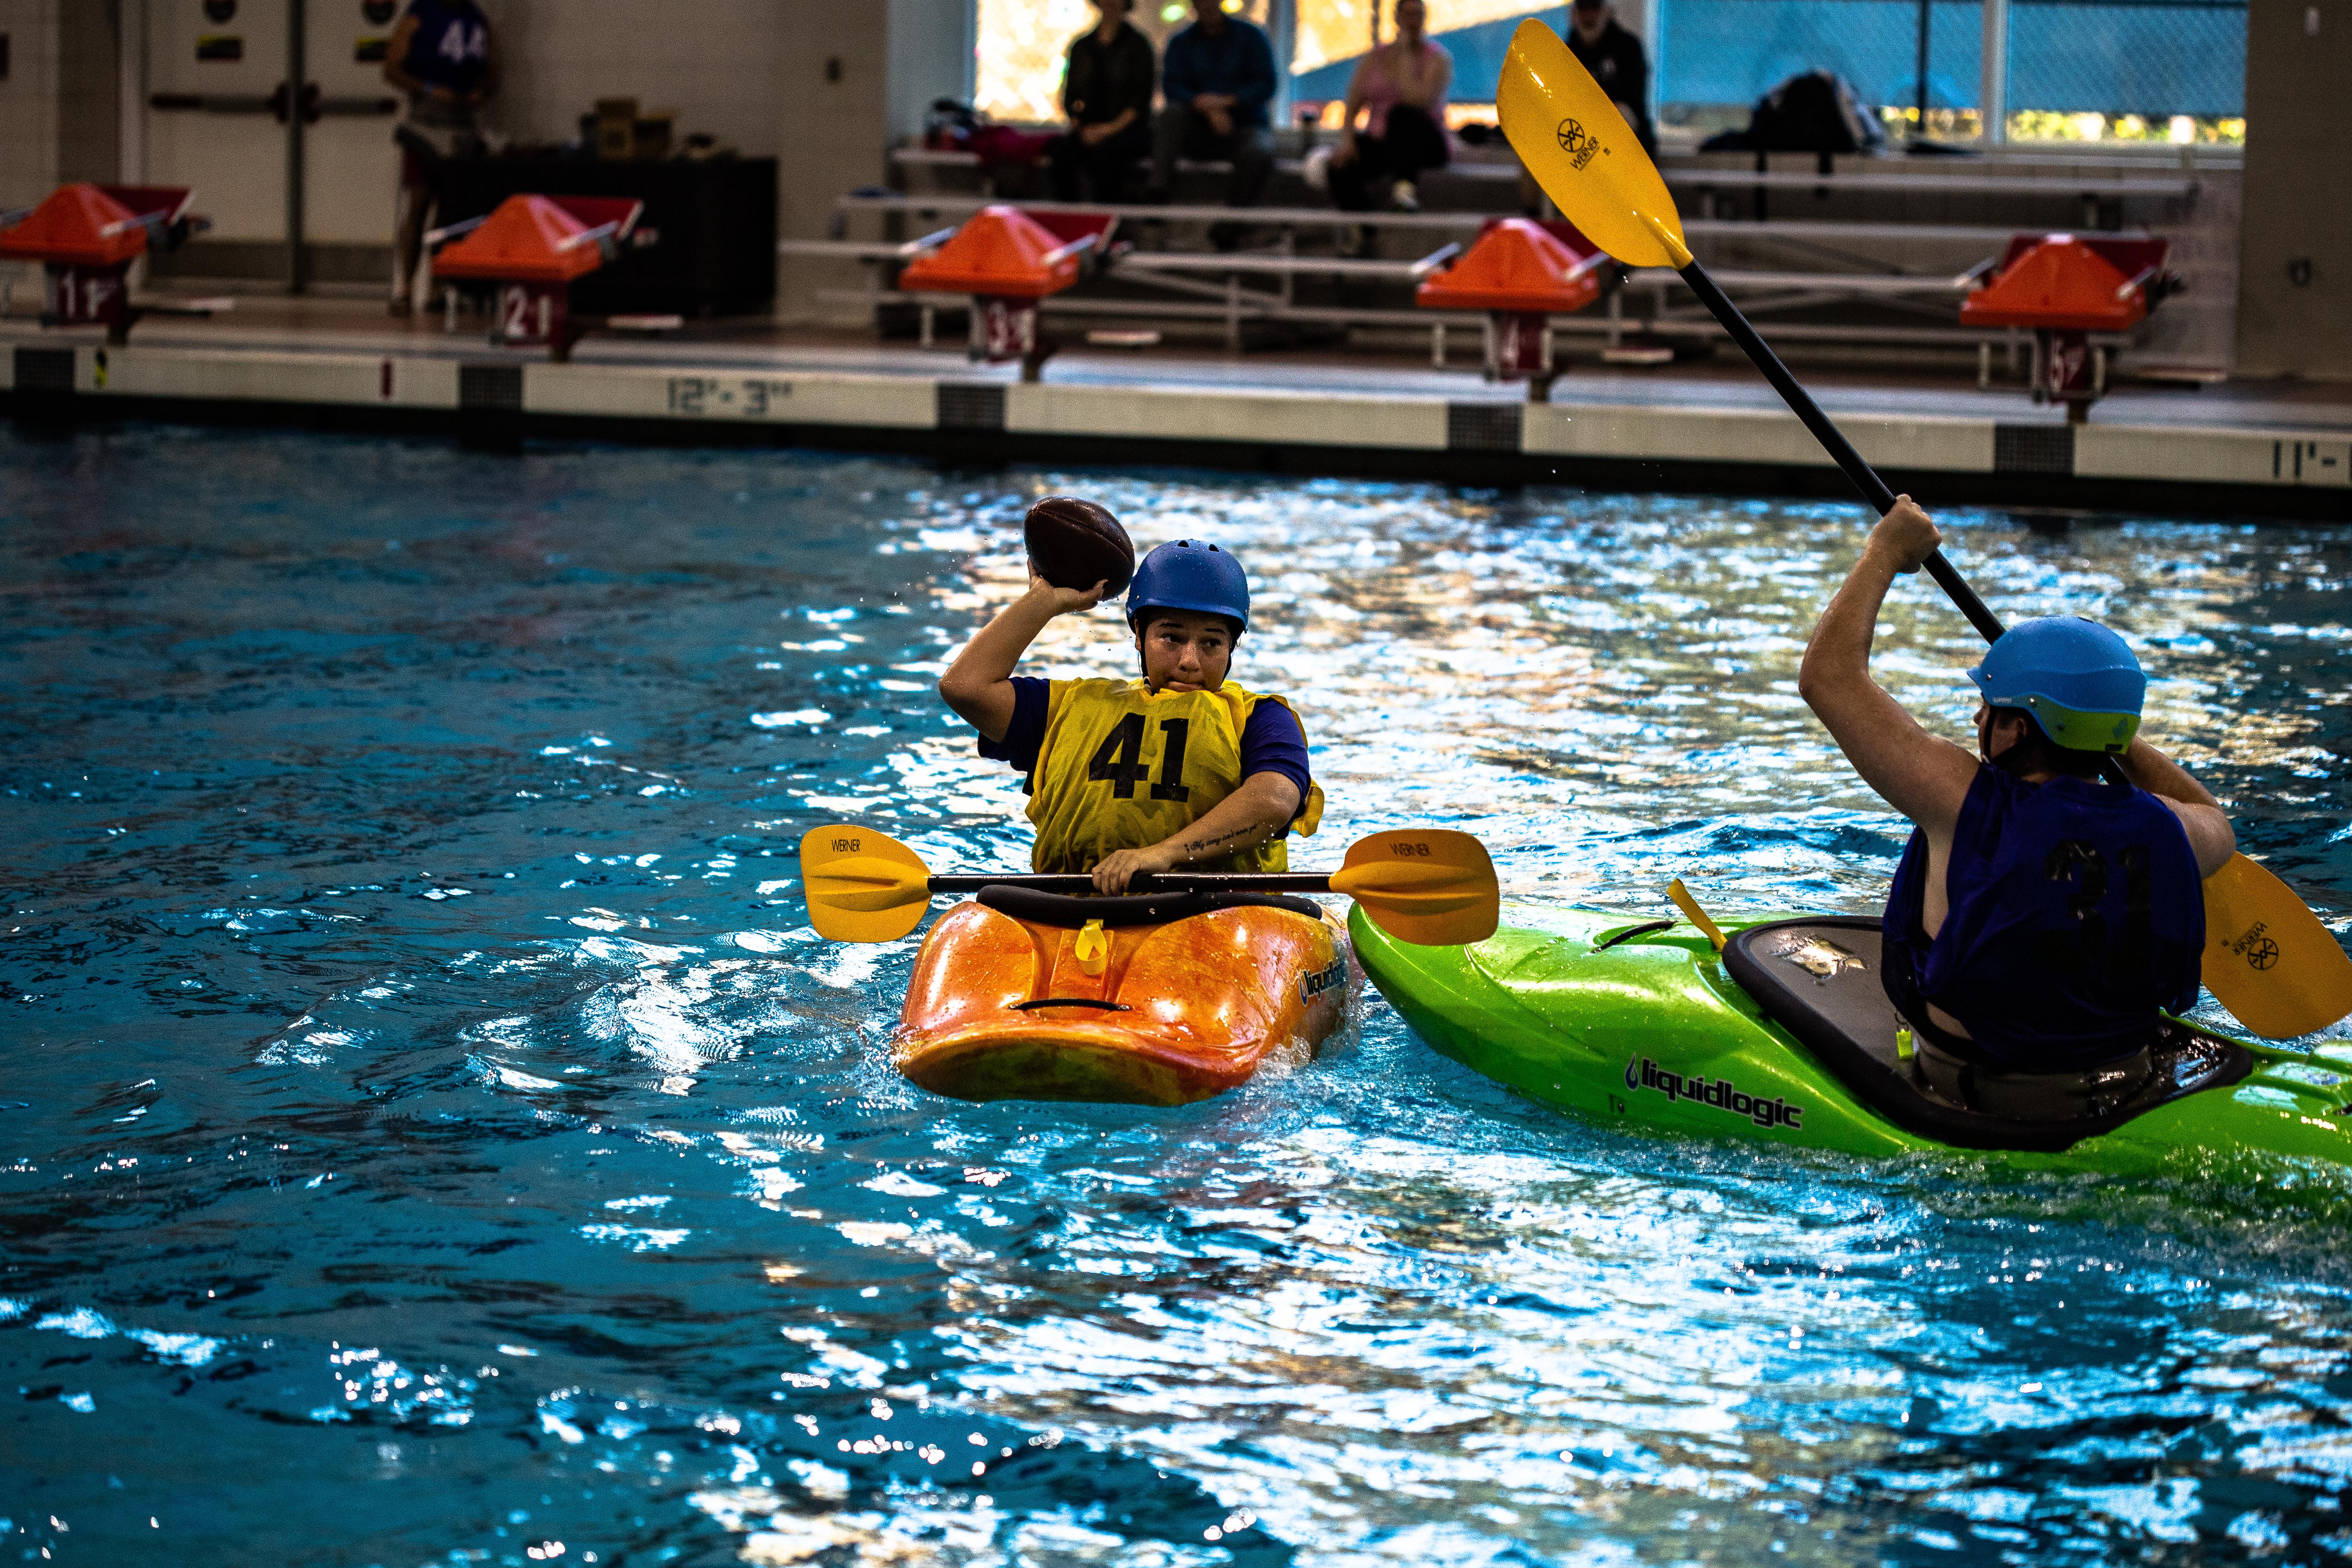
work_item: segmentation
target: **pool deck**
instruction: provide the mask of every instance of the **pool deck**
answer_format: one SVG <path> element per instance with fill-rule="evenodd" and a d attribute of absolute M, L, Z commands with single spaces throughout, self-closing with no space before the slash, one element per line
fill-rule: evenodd
<path fill-rule="evenodd" d="M 1482 486 L 1528 483 L 1846 496 L 1852 492 L 1803 428 L 1727 344 L 1711 360 L 1644 370 L 1570 363 L 1544 405 L 1528 403 L 1523 386 L 1486 384 L 1475 368 L 1356 351 L 1220 353 L 1179 348 L 1065 350 L 1028 385 L 1010 365 L 972 365 L 959 346 L 877 343 L 869 334 L 743 321 L 698 322 L 660 336 L 591 333 L 565 363 L 487 343 L 478 316 L 451 335 L 437 316 L 397 321 L 374 300 L 249 296 L 209 319 L 151 315 L 113 348 L 94 330 L 47 330 L 22 313 L 0 320 L 0 412 L 43 423 L 155 417 L 442 433 L 494 445 L 536 437 L 814 446 L 918 453 L 957 464 L 1148 462 L 1312 473 L 1420 477 Z M 2123 383 L 2076 426 L 2011 383 L 1979 390 L 1971 376 L 1803 369 L 1819 400 L 1889 482 L 1927 498 L 2019 507 L 2352 521 L 2352 384 L 2233 382 L 2195 388 Z"/>

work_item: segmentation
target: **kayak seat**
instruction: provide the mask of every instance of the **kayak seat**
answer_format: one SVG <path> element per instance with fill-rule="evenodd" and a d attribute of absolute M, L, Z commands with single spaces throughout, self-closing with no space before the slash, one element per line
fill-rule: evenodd
<path fill-rule="evenodd" d="M 984 887 L 973 897 L 981 905 L 1014 919 L 1055 928 L 1076 929 L 1097 920 L 1107 927 L 1156 925 L 1223 910 L 1240 908 L 1279 909 L 1321 920 L 1323 908 L 1304 897 L 1197 889 L 1112 897 L 1067 896 L 1007 884 Z"/>
<path fill-rule="evenodd" d="M 2032 1116 L 1992 1114 L 1983 1104 L 2032 1100 L 2037 1077 L 1977 1065 L 1976 1074 L 1938 1073 L 1949 1092 L 1939 1092 L 1916 1063 L 1898 1060 L 1895 1034 L 1906 1024 L 1882 988 L 1880 921 L 1873 917 L 1818 917 L 1761 923 L 1731 936 L 1723 954 L 1726 970 L 1770 1019 L 1793 1036 L 1864 1102 L 1907 1131 L 1956 1147 L 2055 1152 L 2116 1128 L 2151 1109 L 2185 1096 L 2237 1082 L 2252 1071 L 2252 1058 L 2242 1047 L 2167 1018 L 2146 1053 L 2148 1069 L 2143 1075 L 2134 1058 L 2130 1087 L 2107 1094 L 2084 1093 L 2085 1073 L 2052 1074 Z M 1967 1099 L 1973 1076 L 1998 1079 L 1997 1090 Z"/>

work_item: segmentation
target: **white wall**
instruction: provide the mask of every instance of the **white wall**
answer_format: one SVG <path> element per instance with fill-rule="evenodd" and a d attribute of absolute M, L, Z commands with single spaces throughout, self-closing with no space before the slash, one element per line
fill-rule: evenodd
<path fill-rule="evenodd" d="M 969 101 L 972 92 L 976 21 L 975 0 L 887 0 L 888 85 L 887 128 L 894 141 L 919 134 L 929 103 L 942 97 Z"/>
<path fill-rule="evenodd" d="M 59 5 L 67 0 L 0 0 L 0 31 L 9 35 L 11 60 L 9 76 L 0 82 L 0 210 L 29 206 L 47 195 L 58 182 L 58 105 Z"/>
<path fill-rule="evenodd" d="M 2239 367 L 2245 374 L 2352 381 L 2352 167 L 2344 156 L 2346 83 L 2352 76 L 2352 7 L 2325 0 L 2253 0 L 2249 16 L 2246 100 L 2250 108 L 2245 161 L 2239 324 Z"/>
<path fill-rule="evenodd" d="M 837 195 L 856 188 L 886 182 L 889 102 L 888 7 L 873 0 L 841 5 L 824 0 L 791 0 L 801 19 L 795 29 L 797 46 L 785 63 L 786 95 L 780 126 L 783 160 L 780 179 L 779 233 L 787 237 L 824 237 Z M 790 319 L 847 322 L 869 319 L 855 308 L 816 300 L 814 290 L 861 288 L 868 275 L 858 264 L 786 258 L 779 269 L 778 312 Z"/>
<path fill-rule="evenodd" d="M 506 70 L 494 128 L 510 139 L 550 142 L 577 136 L 579 117 L 600 97 L 635 96 L 645 110 L 675 109 L 677 136 L 706 131 L 747 156 L 779 157 L 779 231 L 784 237 L 822 237 L 838 194 L 884 180 L 894 89 L 891 75 L 893 21 L 906 68 L 898 92 L 918 123 L 933 84 L 970 54 L 953 29 L 970 0 L 698 0 L 687 6 L 653 0 L 492 0 L 489 8 Z M 813 300 L 813 289 L 856 287 L 863 274 L 854 267 L 786 262 L 779 269 L 778 311 L 794 320 L 851 313 Z"/>
<path fill-rule="evenodd" d="M 676 136 L 706 131 L 748 156 L 777 154 L 788 57 L 794 50 L 794 0 L 696 0 L 687 5 L 654 0 L 493 0 L 489 6 L 505 79 L 493 112 L 496 127 L 510 139 L 551 142 L 577 137 L 579 118 L 600 98 L 635 96 L 645 110 L 676 110 Z"/>

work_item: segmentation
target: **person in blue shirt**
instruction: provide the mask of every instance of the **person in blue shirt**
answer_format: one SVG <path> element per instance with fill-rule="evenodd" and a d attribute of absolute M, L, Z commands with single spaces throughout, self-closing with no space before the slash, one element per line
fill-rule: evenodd
<path fill-rule="evenodd" d="M 1882 984 L 1912 1026 L 1933 1080 L 1938 1062 L 2049 1078 L 2095 1073 L 2137 1059 L 2153 1040 L 2161 1015 L 2195 1004 L 2205 933 L 2200 884 L 2234 855 L 2234 831 L 2215 796 L 2138 734 L 2147 680 L 2131 648 L 2116 633 L 2082 617 L 2051 616 L 2012 625 L 1969 674 L 1979 695 L 1974 752 L 1927 731 L 1869 672 L 1870 647 L 1883 601 L 1895 575 L 1916 571 L 1940 544 L 1939 531 L 1906 496 L 1874 527 L 1862 557 L 1821 617 L 1804 655 L 1798 689 L 1865 783 L 1916 826 L 1890 889 L 1883 933 Z M 2105 759 L 2118 761 L 2129 784 L 2103 782 Z"/>
<path fill-rule="evenodd" d="M 1274 168 L 1273 144 L 1267 109 L 1277 87 L 1274 52 L 1265 34 L 1255 25 L 1226 14 L 1216 0 L 1193 0 L 1194 22 L 1168 41 L 1160 71 L 1164 105 L 1155 126 L 1151 200 L 1167 201 L 1179 157 L 1229 160 L 1233 165 L 1227 205 L 1245 207 L 1256 204 Z"/>
<path fill-rule="evenodd" d="M 385 80 L 406 95 L 406 109 L 394 133 L 402 150 L 402 169 L 396 199 L 391 311 L 404 316 L 415 307 L 412 290 L 426 283 L 420 261 L 428 216 L 437 201 L 435 171 L 446 159 L 478 155 L 483 150 L 478 111 L 497 89 L 499 74 L 488 18 L 475 0 L 412 0 L 387 43 L 383 71 Z"/>

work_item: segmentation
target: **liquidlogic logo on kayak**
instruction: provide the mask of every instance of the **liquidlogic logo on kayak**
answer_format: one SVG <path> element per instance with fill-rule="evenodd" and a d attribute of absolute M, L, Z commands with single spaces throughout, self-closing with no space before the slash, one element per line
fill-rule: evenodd
<path fill-rule="evenodd" d="M 1299 985 L 1303 1003 L 1309 1004 L 1323 992 L 1339 987 L 1344 984 L 1347 973 L 1347 960 L 1344 954 L 1337 956 L 1327 968 L 1300 976 Z"/>
<path fill-rule="evenodd" d="M 1681 1075 L 1661 1068 L 1650 1058 L 1630 1058 L 1623 1077 L 1628 1091 L 1649 1090 L 1664 1094 L 1671 1102 L 1687 1100 L 1752 1120 L 1759 1128 L 1785 1127 L 1800 1131 L 1805 1108 L 1781 1098 L 1767 1099 L 1740 1090 L 1728 1079 Z"/>

